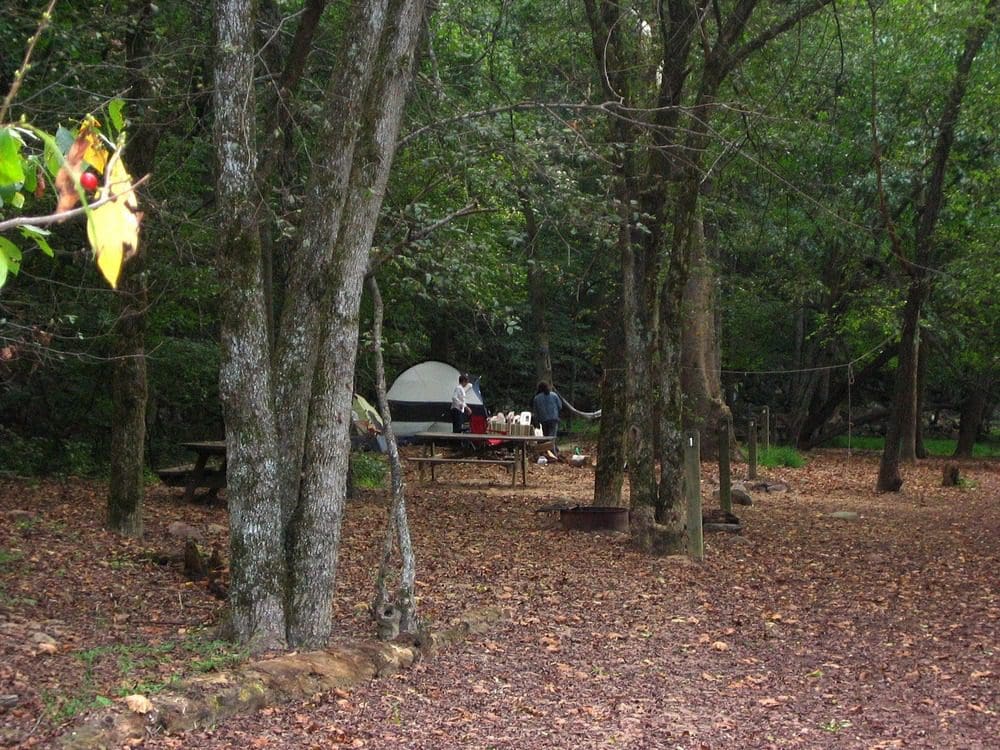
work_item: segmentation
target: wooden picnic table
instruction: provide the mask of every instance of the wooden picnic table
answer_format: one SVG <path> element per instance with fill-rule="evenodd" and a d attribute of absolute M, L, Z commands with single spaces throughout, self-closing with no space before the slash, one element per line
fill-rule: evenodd
<path fill-rule="evenodd" d="M 415 433 L 413 437 L 427 444 L 427 451 L 424 457 L 417 457 L 410 459 L 422 465 L 426 463 L 431 466 L 431 477 L 434 478 L 434 464 L 449 463 L 494 464 L 498 463 L 509 464 L 509 461 L 492 459 L 486 459 L 473 456 L 457 458 L 445 458 L 434 453 L 436 443 L 451 444 L 463 442 L 477 444 L 489 441 L 499 441 L 500 445 L 513 446 L 515 453 L 514 463 L 509 465 L 512 471 L 512 485 L 516 483 L 516 464 L 520 463 L 522 480 L 522 486 L 526 486 L 526 450 L 529 445 L 555 442 L 552 436 L 515 436 L 493 433 L 456 433 L 428 431 Z M 519 453 L 520 461 L 516 460 Z"/>
<path fill-rule="evenodd" d="M 193 501 L 197 489 L 206 488 L 210 499 L 214 500 L 219 489 L 226 487 L 226 441 L 197 441 L 180 443 L 183 447 L 194 452 L 197 456 L 194 464 L 162 469 L 156 471 L 163 482 L 172 486 L 185 486 L 184 499 L 189 502 Z M 208 460 L 214 457 L 222 457 L 218 468 L 208 466 Z"/>

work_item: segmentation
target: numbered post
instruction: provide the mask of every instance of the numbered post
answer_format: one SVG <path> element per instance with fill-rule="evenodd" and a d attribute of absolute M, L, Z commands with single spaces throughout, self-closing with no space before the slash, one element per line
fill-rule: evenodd
<path fill-rule="evenodd" d="M 752 419 L 749 422 L 749 444 L 748 459 L 749 463 L 748 470 L 748 479 L 755 479 L 757 476 L 757 432 L 756 421 Z"/>
<path fill-rule="evenodd" d="M 764 435 L 764 445 L 765 451 L 770 451 L 770 440 L 769 417 L 769 407 L 764 405 L 762 413 L 764 424 L 763 423 Z"/>
<path fill-rule="evenodd" d="M 685 433 L 684 444 L 684 489 L 687 501 L 688 554 L 694 560 L 701 562 L 704 557 L 704 550 L 700 477 L 700 440 L 698 431 L 691 430 Z"/>

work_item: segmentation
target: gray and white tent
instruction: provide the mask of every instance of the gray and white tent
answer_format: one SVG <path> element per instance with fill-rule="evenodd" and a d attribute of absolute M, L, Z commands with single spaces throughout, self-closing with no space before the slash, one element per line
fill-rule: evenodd
<path fill-rule="evenodd" d="M 431 360 L 422 362 L 407 369 L 396 378 L 387 393 L 394 434 L 400 437 L 407 437 L 422 431 L 452 432 L 450 409 L 451 398 L 460 374 L 459 370 L 446 363 Z M 476 379 L 467 393 L 466 402 L 471 408 L 474 416 L 486 417 L 486 409 Z"/>

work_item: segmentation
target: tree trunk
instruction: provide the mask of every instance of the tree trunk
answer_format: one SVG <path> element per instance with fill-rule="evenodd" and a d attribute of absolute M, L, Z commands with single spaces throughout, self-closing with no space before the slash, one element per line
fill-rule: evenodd
<path fill-rule="evenodd" d="M 369 91 L 379 45 L 386 30 L 389 0 L 355 0 L 349 12 L 345 38 L 354 41 L 343 46 L 328 86 L 324 134 L 317 140 L 325 144 L 322 158 L 314 168 L 307 183 L 305 204 L 314 208 L 303 225 L 302 234 L 290 271 L 274 358 L 277 374 L 275 403 L 282 405 L 277 414 L 277 425 L 282 461 L 279 467 L 279 493 L 283 523 L 287 528 L 299 500 L 303 453 L 309 416 L 310 399 L 319 352 L 322 320 L 329 308 L 331 263 L 343 223 L 343 213 L 352 177 L 365 104 Z"/>
<path fill-rule="evenodd" d="M 927 370 L 929 362 L 929 348 L 926 335 L 921 334 L 918 350 L 915 402 L 915 411 L 913 423 L 914 437 L 914 454 L 916 459 L 924 459 L 928 457 L 928 453 L 924 441 L 923 417 Z"/>
<path fill-rule="evenodd" d="M 112 369 L 111 461 L 107 515 L 107 528 L 127 536 L 141 538 L 143 532 L 142 503 L 145 487 L 146 414 L 148 391 L 145 346 L 147 295 L 144 252 L 140 253 L 123 267 L 120 288 L 115 297 L 118 308 Z M 130 15 L 136 19 L 136 27 L 128 39 L 126 63 L 131 97 L 139 101 L 147 101 L 153 96 L 144 67 L 150 58 L 149 38 L 153 13 L 151 0 L 136 0 L 130 9 Z M 126 160 L 134 175 L 140 177 L 152 171 L 159 134 L 145 122 L 151 119 L 147 113 L 133 113 L 133 117 L 144 122 L 132 133 L 126 148 Z"/>
<path fill-rule="evenodd" d="M 914 463 L 917 457 L 916 448 L 917 429 L 919 392 L 919 364 L 921 356 L 920 351 L 923 348 L 919 323 L 920 311 L 918 307 L 916 314 L 918 319 L 912 335 L 912 341 L 903 340 L 902 345 L 913 348 L 909 356 L 912 369 L 904 386 L 906 390 L 904 408 L 900 415 L 900 460 L 905 463 Z"/>
<path fill-rule="evenodd" d="M 945 178 L 956 128 L 972 65 L 989 33 L 996 24 L 1000 8 L 1000 0 L 988 0 L 984 14 L 967 28 L 963 46 L 936 129 L 937 134 L 929 161 L 930 175 L 926 180 L 916 180 L 916 189 L 910 192 L 916 200 L 915 263 L 906 257 L 901 241 L 895 229 L 883 190 L 875 107 L 871 108 L 876 171 L 880 195 L 880 207 L 889 235 L 892 251 L 911 280 L 904 313 L 894 402 L 875 491 L 898 491 L 902 484 L 899 468 L 901 438 L 914 434 L 909 431 L 916 409 L 916 383 L 918 366 L 919 322 L 921 307 L 930 292 L 926 269 L 935 265 L 933 254 L 936 224 L 945 201 Z M 908 439 L 903 455 L 915 457 L 915 444 Z M 872 12 L 874 34 L 875 5 Z M 877 102 L 873 86 L 873 105 Z"/>
<path fill-rule="evenodd" d="M 972 458 L 974 447 L 986 409 L 987 397 L 987 390 L 980 384 L 966 384 L 966 390 L 961 409 L 958 437 L 953 457 Z"/>
<path fill-rule="evenodd" d="M 682 490 L 681 303 L 688 276 L 691 235 L 697 211 L 714 98 L 722 82 L 743 60 L 831 0 L 816 0 L 796 7 L 790 15 L 743 43 L 742 34 L 757 4 L 756 0 L 738 2 L 724 19 L 714 5 L 715 37 L 710 39 L 699 4 L 684 1 L 658 4 L 658 67 L 640 58 L 628 32 L 634 22 L 614 0 L 584 0 L 596 65 L 607 101 L 620 102 L 628 115 L 611 118 L 611 130 L 617 145 L 619 210 L 626 371 L 626 423 L 631 504 L 635 518 L 642 521 L 633 538 L 652 552 L 684 551 L 684 499 Z M 657 110 L 647 117 L 655 127 L 648 134 L 634 124 L 634 113 L 654 100 Z M 685 80 L 698 69 L 693 108 L 685 108 Z M 703 50 L 704 60 L 689 59 L 693 50 Z M 682 121 L 682 111 L 698 113 Z M 649 508 L 655 509 L 655 519 L 649 518 Z"/>
<path fill-rule="evenodd" d="M 703 437 L 701 444 L 701 457 L 707 459 L 717 458 L 719 446 L 714 438 L 720 426 L 730 413 L 722 397 L 719 346 L 715 322 L 715 312 L 717 308 L 715 271 L 707 252 L 704 224 L 698 215 L 691 236 L 691 271 L 684 290 L 682 312 L 681 379 L 684 409 L 684 429 L 697 430 Z"/>
<path fill-rule="evenodd" d="M 266 308 L 263 291 L 262 264 L 253 197 L 256 162 L 253 119 L 255 115 L 252 0 L 217 0 L 217 37 L 214 83 L 215 133 L 218 163 L 217 192 L 221 241 L 218 260 L 222 294 L 222 359 L 220 371 L 220 390 L 227 432 L 227 494 L 229 503 L 231 584 L 229 593 L 231 624 L 234 636 L 256 652 L 285 646 L 284 588 L 286 575 L 277 491 L 276 431 L 274 423 Z"/>
<path fill-rule="evenodd" d="M 344 477 L 349 456 L 345 448 L 353 389 L 362 284 L 368 265 L 368 257 L 395 152 L 406 95 L 411 80 L 413 56 L 423 16 L 425 0 L 391 0 L 387 26 L 376 61 L 376 68 L 361 115 L 369 126 L 358 134 L 351 179 L 330 274 L 324 286 L 328 293 L 327 313 L 310 407 L 299 503 L 292 518 L 289 540 L 291 566 L 289 626 L 289 642 L 298 647 L 319 647 L 328 640 L 331 628 L 330 611 L 335 580 L 344 502 Z"/>
<path fill-rule="evenodd" d="M 598 506 L 622 506 L 622 490 L 624 479 L 625 451 L 625 374 L 624 345 L 622 333 L 623 321 L 617 310 L 609 305 L 607 325 L 604 341 L 604 366 L 601 384 L 601 415 L 598 441 L 594 493 L 592 504 Z"/>
<path fill-rule="evenodd" d="M 376 363 L 376 388 L 380 412 L 382 417 L 390 467 L 392 500 L 388 515 L 385 543 L 378 578 L 375 610 L 377 619 L 383 619 L 386 605 L 390 604 L 398 615 L 398 631 L 410 634 L 416 633 L 418 626 L 415 597 L 415 558 L 407 517 L 403 471 L 397 443 L 392 426 L 391 412 L 389 408 L 382 347 L 382 326 L 384 307 L 375 277 L 369 277 L 368 282 L 373 302 L 373 345 Z M 387 583 L 394 539 L 398 543 L 401 561 L 398 587 L 394 595 L 389 594 Z"/>
<path fill-rule="evenodd" d="M 535 372 L 537 381 L 553 384 L 549 334 L 546 316 L 547 300 L 545 292 L 545 278 L 538 245 L 538 227 L 534 209 L 527 191 L 519 191 L 519 201 L 525 221 L 525 229 L 527 237 L 528 257 L 528 293 L 532 324 L 536 344 L 535 359 Z"/>
<path fill-rule="evenodd" d="M 915 342 L 917 338 L 923 292 L 915 282 L 911 287 L 904 310 L 902 332 L 898 352 L 898 360 L 895 383 L 895 396 L 888 423 L 876 486 L 876 492 L 898 492 L 903 483 L 899 469 L 901 454 L 901 443 L 905 425 L 913 419 L 917 365 L 917 352 Z"/>

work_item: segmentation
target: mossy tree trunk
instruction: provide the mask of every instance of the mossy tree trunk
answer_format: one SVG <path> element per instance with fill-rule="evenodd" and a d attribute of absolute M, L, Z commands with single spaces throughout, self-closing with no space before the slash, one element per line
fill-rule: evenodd
<path fill-rule="evenodd" d="M 349 460 L 349 430 L 361 293 L 373 235 L 395 151 L 406 92 L 412 76 L 413 55 L 426 0 L 355 0 L 345 14 L 347 26 L 328 89 L 323 129 L 316 140 L 325 146 L 307 182 L 302 230 L 292 261 L 272 349 L 268 323 L 270 311 L 253 186 L 257 168 L 253 86 L 253 3 L 249 0 L 217 1 L 216 123 L 215 140 L 219 164 L 218 193 L 223 241 L 218 266 L 224 292 L 222 392 L 227 432 L 232 582 L 230 600 L 234 636 L 255 648 L 324 646 L 332 630 L 331 611 Z"/>

